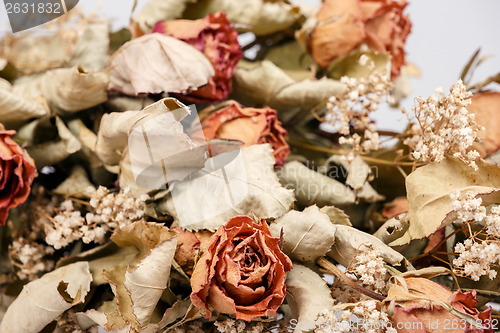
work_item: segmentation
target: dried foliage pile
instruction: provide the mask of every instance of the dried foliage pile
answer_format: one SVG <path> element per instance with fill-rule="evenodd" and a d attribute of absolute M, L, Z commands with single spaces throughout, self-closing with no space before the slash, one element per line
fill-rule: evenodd
<path fill-rule="evenodd" d="M 500 93 L 484 89 L 489 83 L 500 82 L 499 75 L 471 85 L 470 73 L 482 60 L 477 52 L 448 92 L 438 88 L 436 96 L 417 97 L 412 112 L 402 110 L 411 123 L 403 133 L 380 130 L 370 116 L 385 102 L 395 107 L 408 93 L 408 77 L 417 70 L 405 61 L 404 43 L 412 27 L 403 0 L 325 0 L 320 8 L 300 6 L 286 0 L 245 0 L 233 1 L 151 0 L 130 18 L 130 28 L 109 32 L 110 23 L 96 16 L 84 17 L 76 9 L 41 28 L 45 33 L 20 33 L 0 39 L 0 260 L 1 332 L 97 332 L 99 326 L 109 332 L 446 332 L 492 332 L 499 328 L 499 315 L 486 303 L 500 300 L 500 154 Z M 193 101 L 200 112 L 198 120 L 187 106 Z M 210 169 L 219 181 L 208 181 L 204 172 Z M 153 164 L 152 151 L 166 157 Z"/>

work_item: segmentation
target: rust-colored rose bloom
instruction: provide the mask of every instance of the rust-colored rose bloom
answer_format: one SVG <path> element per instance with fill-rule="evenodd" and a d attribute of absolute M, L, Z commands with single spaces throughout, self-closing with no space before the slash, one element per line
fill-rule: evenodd
<path fill-rule="evenodd" d="M 210 61 L 215 71 L 215 75 L 210 79 L 206 85 L 184 97 L 189 100 L 195 102 L 212 102 L 221 100 L 226 98 L 232 90 L 232 85 L 231 80 L 237 64 L 242 56 L 242 51 L 237 39 L 238 34 L 234 29 L 230 27 L 230 22 L 222 11 L 216 13 L 207 15 L 205 18 L 197 20 L 176 20 L 164 22 L 158 22 L 152 32 L 156 32 L 163 33 L 181 40 L 193 46 L 203 53 Z"/>
<path fill-rule="evenodd" d="M 197 307 L 205 310 L 207 319 L 211 316 L 211 309 L 248 321 L 260 316 L 274 315 L 286 296 L 285 278 L 287 271 L 291 270 L 292 264 L 290 260 L 279 248 L 279 239 L 272 236 L 264 219 L 257 223 L 247 216 L 237 216 L 230 219 L 225 225 L 220 227 L 214 235 L 210 244 L 199 260 L 194 269 L 191 279 L 192 292 L 191 297 L 192 303 Z"/>
<path fill-rule="evenodd" d="M 0 225 L 5 225 L 9 210 L 25 202 L 30 192 L 30 187 L 36 174 L 36 169 L 34 165 L 34 161 L 28 155 L 11 137 L 15 134 L 15 130 L 4 130 L 0 123 Z"/>
<path fill-rule="evenodd" d="M 475 120 L 477 123 L 485 128 L 484 138 L 478 150 L 483 156 L 492 154 L 500 149 L 500 92 L 492 91 L 483 91 L 485 92 L 475 93 L 471 98 L 471 103 L 466 109 L 475 114 Z"/>
<path fill-rule="evenodd" d="M 232 104 L 214 112 L 203 118 L 201 123 L 206 140 L 210 140 L 216 138 L 220 138 L 238 140 L 244 142 L 244 146 L 269 143 L 274 151 L 273 153 L 276 160 L 276 165 L 283 165 L 285 159 L 290 153 L 290 149 L 285 139 L 287 132 L 282 126 L 277 117 L 277 111 L 269 107 L 260 108 L 243 107 L 234 101 Z"/>
<path fill-rule="evenodd" d="M 391 73 L 393 79 L 399 75 L 401 66 L 405 63 L 405 55 L 404 46 L 411 29 L 411 23 L 409 19 L 403 12 L 407 4 L 406 0 L 397 1 L 389 0 L 326 0 L 317 14 L 318 24 L 310 38 L 310 46 L 313 57 L 320 66 L 326 67 L 334 60 L 340 57 L 344 57 L 364 42 L 374 51 L 391 53 L 392 63 Z"/>
<path fill-rule="evenodd" d="M 406 286 L 404 286 L 399 283 L 390 287 L 386 301 L 388 305 L 391 300 L 395 298 L 396 306 L 394 310 L 394 315 L 390 318 L 392 322 L 392 327 L 397 329 L 398 333 L 428 333 L 435 332 L 466 333 L 470 332 L 481 333 L 493 333 L 491 318 L 491 308 L 481 312 L 475 308 L 477 304 L 475 289 L 474 291 L 464 293 L 459 290 L 453 292 L 441 285 L 424 278 L 413 277 L 415 278 L 405 278 Z M 474 318 L 477 322 L 488 326 L 482 329 L 476 328 L 453 314 L 438 302 L 441 302 L 449 305 L 459 312 L 466 314 Z"/>

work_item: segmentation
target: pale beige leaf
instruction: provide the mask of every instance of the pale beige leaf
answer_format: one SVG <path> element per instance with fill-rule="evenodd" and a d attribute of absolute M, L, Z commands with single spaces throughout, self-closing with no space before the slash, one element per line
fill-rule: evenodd
<path fill-rule="evenodd" d="M 286 111 L 291 108 L 310 109 L 324 102 L 328 97 L 337 96 L 345 92 L 346 86 L 338 81 L 324 78 L 319 80 L 313 80 L 309 79 L 297 82 L 291 78 L 281 69 L 269 61 L 263 61 L 257 65 L 249 68 L 237 68 L 233 78 L 234 86 L 233 88 L 235 96 L 244 103 L 250 104 L 267 105 L 276 109 Z"/>
<path fill-rule="evenodd" d="M 193 5 L 188 6 L 186 13 L 186 18 L 201 18 L 210 13 L 221 11 L 225 12 L 229 20 L 233 23 L 238 23 L 247 27 L 245 30 L 249 30 L 258 36 L 272 34 L 290 28 L 300 17 L 300 8 L 287 1 L 279 0 L 275 1 L 255 0 L 241 0 L 237 2 L 229 0 L 209 0 L 207 1 L 199 1 Z"/>
<path fill-rule="evenodd" d="M 298 264 L 294 264 L 293 269 L 288 273 L 285 281 L 287 289 L 287 302 L 292 310 L 292 314 L 297 321 L 297 327 L 294 332 L 303 332 L 299 323 L 304 323 L 310 327 L 317 321 L 319 315 L 330 310 L 334 303 L 330 290 L 323 279 L 318 274 L 306 267 Z"/>
<path fill-rule="evenodd" d="M 39 118 L 49 114 L 49 108 L 47 102 L 42 98 L 27 99 L 16 94 L 6 89 L 0 89 L 0 122 L 5 124 L 8 126 L 18 124 L 33 118 Z"/>
<path fill-rule="evenodd" d="M 485 205 L 498 202 L 500 186 L 500 167 L 481 160 L 477 161 L 479 170 L 475 171 L 457 159 L 447 159 L 439 163 L 432 163 L 417 169 L 406 178 L 406 187 L 409 206 L 408 209 L 409 227 L 406 233 L 400 238 L 389 244 L 392 246 L 408 244 L 411 240 L 426 238 L 436 231 L 452 222 L 455 218 L 455 214 L 449 214 L 451 210 L 451 204 L 450 193 L 455 190 L 459 190 L 462 194 L 466 192 L 481 196 Z"/>
<path fill-rule="evenodd" d="M 133 17 L 134 21 L 139 25 L 143 32 L 150 32 L 157 22 L 162 20 L 169 21 L 181 17 L 188 3 L 196 2 L 196 0 L 148 0 L 143 6 Z"/>
<path fill-rule="evenodd" d="M 170 127 L 154 128 L 161 133 L 147 133 L 147 135 L 164 135 L 167 141 L 169 136 L 175 136 L 175 133 L 182 132 L 182 126 L 179 122 L 183 117 L 187 115 L 184 104 L 173 98 L 166 98 L 149 105 L 140 111 L 135 111 L 115 112 L 103 115 L 99 128 L 95 151 L 103 163 L 110 165 L 115 165 L 119 164 L 123 153 L 128 143 L 128 137 L 133 125 L 140 121 L 147 121 L 151 115 L 160 115 L 165 118 L 171 119 Z M 188 139 L 184 134 L 181 139 L 186 140 Z M 179 149 L 180 147 L 172 147 L 172 149 Z M 175 112 L 171 115 L 167 115 L 172 112 Z"/>
<path fill-rule="evenodd" d="M 88 187 L 93 187 L 93 184 L 89 180 L 86 171 L 81 165 L 77 165 L 73 167 L 68 177 L 60 184 L 53 190 L 53 193 L 65 196 L 86 197 L 85 192 Z"/>
<path fill-rule="evenodd" d="M 103 22 L 101 23 L 92 23 L 88 25 L 80 36 L 76 44 L 70 59 L 65 66 L 66 67 L 80 66 L 87 71 L 97 71 L 102 69 L 107 66 L 109 55 L 109 22 Z"/>
<path fill-rule="evenodd" d="M 214 230 L 225 223 L 230 218 L 236 215 L 245 215 L 254 214 L 260 218 L 279 217 L 289 210 L 295 199 L 293 192 L 282 187 L 279 182 L 274 171 L 275 160 L 269 143 L 262 145 L 254 145 L 242 148 L 240 152 L 242 158 L 237 158 L 229 165 L 225 167 L 226 172 L 239 184 L 244 187 L 232 193 L 241 197 L 241 201 L 232 205 L 227 193 L 223 176 L 214 175 L 221 180 L 214 183 L 213 177 L 198 177 L 188 182 L 176 184 L 173 189 L 174 193 L 166 196 L 153 206 L 157 215 L 168 214 L 179 220 L 189 220 L 189 216 L 195 216 L 199 221 L 187 224 L 179 223 L 182 227 L 191 230 L 209 229 Z M 211 204 L 198 205 L 199 202 L 209 202 Z M 210 202 L 207 195 L 213 198 Z M 213 212 L 220 212 L 215 216 Z"/>
<path fill-rule="evenodd" d="M 380 239 L 372 235 L 352 227 L 341 225 L 333 225 L 335 232 L 335 242 L 331 251 L 326 254 L 347 268 L 351 263 L 354 257 L 361 252 L 370 250 L 371 249 L 377 250 L 386 263 L 395 266 L 411 267 L 411 265 L 404 256 L 387 245 L 383 243 Z"/>
<path fill-rule="evenodd" d="M 328 160 L 336 163 L 346 169 L 347 173 L 346 184 L 347 185 L 354 190 L 356 197 L 362 199 L 367 202 L 376 202 L 384 199 L 384 196 L 378 194 L 374 188 L 368 182 L 374 178 L 374 175 L 371 169 L 359 155 L 355 155 L 351 162 L 339 155 L 332 155 Z"/>
<path fill-rule="evenodd" d="M 275 237 L 280 237 L 282 231 L 283 234 L 282 250 L 293 260 L 305 262 L 312 262 L 319 257 L 325 255 L 331 248 L 335 239 L 334 235 L 335 229 L 328 216 L 320 211 L 318 207 L 315 205 L 306 208 L 301 212 L 293 210 L 280 217 L 270 225 L 270 230 Z"/>
<path fill-rule="evenodd" d="M 193 90 L 207 83 L 209 78 L 214 75 L 214 70 L 210 62 L 202 53 L 192 46 L 177 39 L 157 33 L 142 36 L 124 44 L 119 50 L 114 53 L 110 61 L 111 75 L 109 89 L 116 90 L 129 95 L 137 95 L 143 93 L 159 93 L 164 92 L 179 93 Z"/>
<path fill-rule="evenodd" d="M 325 206 L 320 209 L 320 212 L 325 213 L 329 217 L 331 222 L 334 224 L 339 224 L 348 226 L 352 226 L 348 215 L 342 210 L 336 207 L 332 206 Z"/>
<path fill-rule="evenodd" d="M 303 205 L 309 205 L 316 204 L 319 206 L 331 205 L 340 206 L 354 204 L 355 200 L 355 193 L 341 182 L 310 169 L 297 161 L 287 162 L 282 168 L 276 170 L 276 172 L 281 182 L 284 187 L 293 189 L 298 202 Z"/>
<path fill-rule="evenodd" d="M 37 168 L 40 169 L 45 166 L 57 164 L 76 152 L 80 150 L 82 146 L 80 141 L 75 137 L 60 118 L 56 116 L 56 126 L 59 138 L 57 140 L 45 142 L 34 146 L 29 146 L 26 148 L 31 156 L 35 161 Z"/>
<path fill-rule="evenodd" d="M 409 225 L 407 212 L 402 214 L 394 217 L 386 221 L 373 235 L 379 239 L 386 244 L 389 244 L 395 240 L 403 236 L 407 232 Z"/>
<path fill-rule="evenodd" d="M 86 72 L 82 67 L 73 67 L 71 68 L 61 68 L 48 71 L 42 75 L 15 85 L 13 91 L 18 95 L 28 99 L 43 97 L 49 102 L 51 108 L 58 113 L 75 112 L 89 108 L 107 101 L 107 93 L 106 88 L 109 81 L 109 74 L 107 70 L 92 72 Z"/>
<path fill-rule="evenodd" d="M 4 317 L 0 326 L 0 332 L 33 333 L 39 332 L 48 324 L 74 305 L 83 302 L 90 289 L 92 279 L 87 262 L 79 262 L 55 270 L 25 285 L 15 301 L 10 305 Z"/>

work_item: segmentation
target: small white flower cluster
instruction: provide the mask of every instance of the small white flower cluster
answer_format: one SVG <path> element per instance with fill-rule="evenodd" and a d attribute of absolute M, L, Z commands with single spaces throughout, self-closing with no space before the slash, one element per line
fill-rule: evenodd
<path fill-rule="evenodd" d="M 455 252 L 460 256 L 453 260 L 454 270 L 461 275 L 470 277 L 473 281 L 478 281 L 482 275 L 487 275 L 491 279 L 495 278 L 498 272 L 491 267 L 496 267 L 498 268 L 500 264 L 500 246 L 498 241 L 489 241 L 475 242 L 473 239 L 469 238 L 462 243 L 457 243 L 455 247 Z"/>
<path fill-rule="evenodd" d="M 326 119 L 334 126 L 337 124 L 339 133 L 343 135 L 339 140 L 339 144 L 346 144 L 352 146 L 353 153 L 367 153 L 373 150 L 378 150 L 381 146 L 379 136 L 375 125 L 369 117 L 370 113 L 378 109 L 380 103 L 390 100 L 389 92 L 392 90 L 392 82 L 389 77 L 378 72 L 375 72 L 367 77 L 358 78 L 342 77 L 340 81 L 347 86 L 347 91 L 342 96 L 338 97 L 333 96 L 329 98 L 327 105 L 329 112 Z M 351 134 L 351 125 L 355 131 L 363 131 L 363 137 L 357 133 Z M 361 56 L 360 63 L 367 63 L 369 59 L 365 59 Z M 372 65 L 373 61 L 369 61 Z"/>
<path fill-rule="evenodd" d="M 486 275 L 491 279 L 495 278 L 497 274 L 497 270 L 493 269 L 500 267 L 500 207 L 494 206 L 487 212 L 486 208 L 482 204 L 482 199 L 468 192 L 460 196 L 460 191 L 453 191 L 450 195 L 452 202 L 451 207 L 457 214 L 457 218 L 466 223 L 478 223 L 484 221 L 485 223 L 486 239 L 476 239 L 474 235 L 464 241 L 464 243 L 457 243 L 454 250 L 458 254 L 457 258 L 453 260 L 454 270 L 458 275 L 470 277 L 473 280 L 478 281 L 482 275 Z"/>
<path fill-rule="evenodd" d="M 320 315 L 317 321 L 319 327 L 313 331 L 316 333 L 347 333 L 351 332 L 370 333 L 397 333 L 397 330 L 394 329 L 386 313 L 377 309 L 377 302 L 373 300 L 358 302 L 351 310 L 343 310 L 340 316 L 335 312 L 330 311 Z"/>
<path fill-rule="evenodd" d="M 80 211 L 74 209 L 73 204 L 71 200 L 67 200 L 61 203 L 59 212 L 55 217 L 50 219 L 51 223 L 45 224 L 45 241 L 56 249 L 60 249 L 79 239 L 88 244 L 92 242 L 101 243 L 105 243 L 107 234 L 130 224 L 143 218 L 144 214 L 144 201 L 148 195 L 137 198 L 130 192 L 130 189 L 125 189 L 117 193 L 110 193 L 107 188 L 102 186 L 97 189 L 92 188 L 88 190 L 91 197 L 90 202 L 93 212 L 88 212 L 83 219 Z"/>
<path fill-rule="evenodd" d="M 106 187 L 100 186 L 97 190 L 89 187 L 88 192 L 91 197 L 90 204 L 96 212 L 86 214 L 86 219 L 88 223 L 95 223 L 100 225 L 104 224 L 113 229 L 119 229 L 143 218 L 144 214 L 144 202 L 148 197 L 148 195 L 144 194 L 139 197 L 134 196 L 130 189 L 131 188 L 126 188 L 117 193 L 111 193 Z"/>
<path fill-rule="evenodd" d="M 54 253 L 54 249 L 49 246 L 45 246 L 34 241 L 21 237 L 12 242 L 9 246 L 9 254 L 10 260 L 15 269 L 14 270 L 17 276 L 21 279 L 26 279 L 33 280 L 37 278 L 39 274 L 52 270 L 54 267 L 54 262 L 45 257 Z"/>
<path fill-rule="evenodd" d="M 387 290 L 389 275 L 383 259 L 381 256 L 379 251 L 375 250 L 368 250 L 370 251 L 365 251 L 358 254 L 354 257 L 352 266 L 348 271 L 357 275 L 364 286 L 377 292 L 385 294 Z"/>
<path fill-rule="evenodd" d="M 486 208 L 482 204 L 482 199 L 478 197 L 476 198 L 472 193 L 468 192 L 463 195 L 462 196 L 459 190 L 455 190 L 449 195 L 452 200 L 451 206 L 452 210 L 457 213 L 457 218 L 464 222 L 477 221 L 482 221 L 486 216 Z"/>
<path fill-rule="evenodd" d="M 264 325 L 260 322 L 251 323 L 247 323 L 242 320 L 227 319 L 223 321 L 217 321 L 214 323 L 219 333 L 259 333 L 264 332 Z"/>
<path fill-rule="evenodd" d="M 404 144 L 408 145 L 412 150 L 411 157 L 419 162 L 428 163 L 441 161 L 446 157 L 455 157 L 477 170 L 475 160 L 480 157 L 476 150 L 470 149 L 474 142 L 480 142 L 484 128 L 475 123 L 473 114 L 468 112 L 466 108 L 471 102 L 471 93 L 467 91 L 465 86 L 460 79 L 456 84 L 452 85 L 450 89 L 450 95 L 445 96 L 442 88 L 435 89 L 439 96 L 432 95 L 426 100 L 421 97 L 416 97 L 416 104 L 413 109 L 418 124 L 413 124 L 407 133 L 409 137 L 404 140 Z"/>

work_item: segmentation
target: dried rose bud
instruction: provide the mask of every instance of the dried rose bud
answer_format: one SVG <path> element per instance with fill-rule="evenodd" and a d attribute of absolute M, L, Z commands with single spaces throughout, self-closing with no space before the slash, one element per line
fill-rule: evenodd
<path fill-rule="evenodd" d="M 226 98 L 232 90 L 232 78 L 237 64 L 242 56 L 242 51 L 237 39 L 238 33 L 230 26 L 230 22 L 222 11 L 216 13 L 207 15 L 205 18 L 197 20 L 176 20 L 163 22 L 163 21 L 158 22 L 152 32 L 156 32 L 163 33 L 181 40 L 191 45 L 203 53 L 210 61 L 215 70 L 215 74 L 206 85 L 184 97 L 189 100 L 195 102 L 212 102 L 221 100 Z"/>
<path fill-rule="evenodd" d="M 279 248 L 279 238 L 273 238 L 264 219 L 257 223 L 247 216 L 237 216 L 232 218 L 215 233 L 210 244 L 196 265 L 191 280 L 192 291 L 191 298 L 193 305 L 204 310 L 207 318 L 211 316 L 211 309 L 248 321 L 260 316 L 274 315 L 286 296 L 285 278 L 287 273 L 292 267 L 291 261 Z"/>
<path fill-rule="evenodd" d="M 365 42 L 372 51 L 391 53 L 392 59 L 391 75 L 393 79 L 399 75 L 401 66 L 405 63 L 405 55 L 404 46 L 408 35 L 411 29 L 410 19 L 402 13 L 407 4 L 406 0 L 397 1 L 389 0 L 326 0 L 317 14 L 318 25 L 310 37 L 309 46 L 314 59 L 321 67 L 327 67 L 333 60 L 345 56 Z"/>
<path fill-rule="evenodd" d="M 481 312 L 475 308 L 477 304 L 475 289 L 474 291 L 464 293 L 459 290 L 453 292 L 447 288 L 426 278 L 412 277 L 404 278 L 405 286 L 399 282 L 390 286 L 386 302 L 391 302 L 394 298 L 396 305 L 394 311 L 394 315 L 390 318 L 392 323 L 392 327 L 397 328 L 398 332 L 404 333 L 417 332 L 445 332 L 451 328 L 450 332 L 463 333 L 469 332 L 486 333 L 492 333 L 491 308 Z M 453 314 L 447 309 L 441 305 L 440 302 L 447 304 L 463 314 L 466 314 L 474 318 L 476 322 L 486 326 L 484 329 L 478 329 L 459 317 Z"/>
<path fill-rule="evenodd" d="M 290 149 L 285 139 L 287 132 L 282 126 L 277 117 L 277 111 L 269 107 L 260 108 L 243 107 L 234 101 L 232 104 L 214 112 L 205 117 L 201 122 L 206 140 L 220 138 L 238 140 L 244 142 L 244 146 L 259 144 L 269 143 L 273 149 L 277 165 L 282 165 L 285 159 L 290 153 Z"/>
<path fill-rule="evenodd" d="M 0 123 L 0 225 L 5 225 L 9 210 L 25 202 L 30 192 L 30 187 L 36 175 L 36 170 L 33 159 L 11 138 L 16 132 L 13 130 L 4 130 Z"/>

